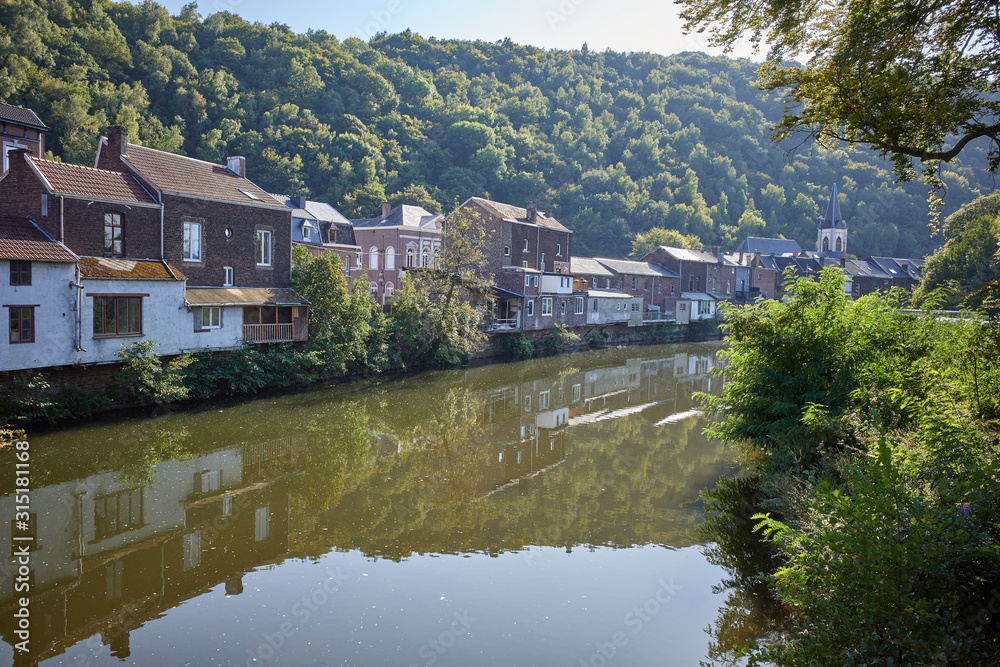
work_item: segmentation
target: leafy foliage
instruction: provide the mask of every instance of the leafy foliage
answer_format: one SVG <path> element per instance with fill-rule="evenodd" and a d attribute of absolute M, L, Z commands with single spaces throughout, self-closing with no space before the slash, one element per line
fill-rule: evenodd
<path fill-rule="evenodd" d="M 189 391 L 184 384 L 183 370 L 195 360 L 191 355 L 180 355 L 169 360 L 159 357 L 156 353 L 156 341 L 149 340 L 136 342 L 122 346 L 116 354 L 124 363 L 117 374 L 130 396 L 141 405 L 169 403 L 187 398 Z"/>

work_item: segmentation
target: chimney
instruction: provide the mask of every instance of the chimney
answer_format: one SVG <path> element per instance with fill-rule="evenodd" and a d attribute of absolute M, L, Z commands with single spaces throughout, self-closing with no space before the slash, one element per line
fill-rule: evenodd
<path fill-rule="evenodd" d="M 761 257 L 761 252 L 756 252 L 754 258 L 753 262 L 753 266 L 758 267 L 762 266 Z"/>
<path fill-rule="evenodd" d="M 531 222 L 535 222 L 537 218 L 537 204 L 534 200 L 527 203 L 526 212 L 526 217 L 527 221 Z"/>
<path fill-rule="evenodd" d="M 113 125 L 108 128 L 108 151 L 113 160 L 116 161 L 122 156 L 127 156 L 128 136 L 127 128 L 121 126 Z"/>
<path fill-rule="evenodd" d="M 382 202 L 382 214 L 381 212 L 382 217 L 387 217 L 390 213 L 392 209 L 391 204 L 387 201 Z"/>
<path fill-rule="evenodd" d="M 236 175 L 242 178 L 246 178 L 245 164 L 246 158 L 242 156 L 231 156 L 226 158 L 226 163 L 227 169 Z"/>
<path fill-rule="evenodd" d="M 303 196 L 296 196 L 289 198 L 293 206 L 298 209 L 304 209 L 306 204 L 306 198 Z"/>

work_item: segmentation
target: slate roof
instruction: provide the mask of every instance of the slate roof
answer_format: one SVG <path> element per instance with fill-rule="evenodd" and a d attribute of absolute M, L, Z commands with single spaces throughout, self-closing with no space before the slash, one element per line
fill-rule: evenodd
<path fill-rule="evenodd" d="M 187 287 L 184 301 L 191 306 L 250 306 L 255 305 L 308 306 L 309 302 L 290 288 L 215 288 Z"/>
<path fill-rule="evenodd" d="M 414 227 L 420 227 L 436 218 L 442 218 L 443 216 L 432 214 L 420 206 L 406 205 L 401 205 L 392 209 L 387 216 L 381 216 L 373 218 L 359 219 L 351 219 L 351 224 L 356 228 L 391 227 L 399 226 Z"/>
<path fill-rule="evenodd" d="M 707 293 L 701 292 L 682 292 L 680 298 L 695 301 L 716 301 L 716 299 L 711 296 Z"/>
<path fill-rule="evenodd" d="M 77 258 L 67 247 L 50 237 L 39 227 L 27 219 L 0 217 L 0 258 L 8 259 L 65 262 L 75 262 Z"/>
<path fill-rule="evenodd" d="M 759 237 L 746 237 L 739 245 L 733 253 L 747 253 L 752 255 L 759 252 L 763 255 L 778 255 L 798 253 L 802 252 L 801 248 L 794 240 L 765 238 Z"/>
<path fill-rule="evenodd" d="M 303 201 L 304 207 L 297 206 L 297 199 L 286 195 L 270 193 L 271 197 L 291 209 L 293 218 L 308 219 L 323 222 L 332 222 L 350 224 L 349 220 L 333 207 L 326 203 L 308 200 Z"/>
<path fill-rule="evenodd" d="M 477 203 L 488 211 L 506 220 L 510 220 L 528 224 L 536 224 L 540 226 L 561 231 L 572 232 L 560 223 L 552 216 L 542 211 L 538 211 L 534 222 L 528 220 L 526 208 L 519 207 L 478 197 L 471 197 L 468 201 L 473 201 Z"/>
<path fill-rule="evenodd" d="M 660 277 L 679 277 L 678 273 L 659 265 L 645 262 L 600 258 L 594 258 L 596 262 L 600 263 L 612 271 L 616 274 L 621 274 L 645 276 Z"/>
<path fill-rule="evenodd" d="M 12 123 L 26 126 L 43 131 L 48 129 L 37 115 L 32 110 L 23 107 L 0 103 L 0 121 L 4 121 Z"/>
<path fill-rule="evenodd" d="M 831 228 L 846 229 L 846 225 L 841 215 L 837 193 L 837 188 L 835 182 L 831 190 L 831 194 L 824 220 L 820 227 L 822 229 Z"/>
<path fill-rule="evenodd" d="M 86 256 L 79 259 L 79 264 L 82 276 L 88 278 L 149 280 L 164 280 L 181 281 L 185 280 L 185 276 L 178 270 L 162 260 L 137 260 Z"/>
<path fill-rule="evenodd" d="M 248 179 L 237 175 L 225 166 L 128 143 L 123 159 L 138 171 L 140 175 L 156 188 L 167 193 L 277 209 L 286 207 Z M 100 150 L 107 150 L 107 139 L 102 136 Z"/>
<path fill-rule="evenodd" d="M 582 275 L 599 276 L 611 278 L 614 274 L 594 258 L 578 257 L 571 257 L 570 261 L 571 269 L 571 274 Z"/>
<path fill-rule="evenodd" d="M 845 262 L 844 268 L 847 273 L 853 277 L 869 277 L 888 280 L 893 277 L 883 270 L 875 263 L 863 260 L 849 260 Z"/>
<path fill-rule="evenodd" d="M 153 206 L 159 205 L 133 175 L 78 165 L 41 159 L 25 154 L 25 158 L 29 163 L 47 182 L 54 194 L 83 197 Z"/>

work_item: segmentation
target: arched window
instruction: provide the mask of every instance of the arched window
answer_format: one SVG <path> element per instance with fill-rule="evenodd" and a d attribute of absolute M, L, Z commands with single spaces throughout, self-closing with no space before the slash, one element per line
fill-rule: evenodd
<path fill-rule="evenodd" d="M 825 252 L 829 252 L 830 248 L 829 244 L 829 240 L 828 236 L 823 238 L 822 251 Z"/>
<path fill-rule="evenodd" d="M 837 252 L 841 252 L 843 248 L 842 247 L 842 239 L 843 238 L 839 237 L 836 240 L 836 250 Z"/>
<path fill-rule="evenodd" d="M 379 285 L 375 282 L 370 282 L 370 293 L 374 300 L 378 302 L 379 290 Z"/>
<path fill-rule="evenodd" d="M 377 247 L 372 246 L 369 252 L 369 269 L 377 270 L 379 267 L 379 263 L 378 259 L 379 253 Z"/>
<path fill-rule="evenodd" d="M 421 266 L 427 267 L 430 266 L 430 255 L 428 247 L 424 247 L 422 251 Z"/>
<path fill-rule="evenodd" d="M 406 263 L 405 265 L 407 268 L 411 268 L 415 266 L 416 256 L 415 248 L 409 245 L 406 249 Z"/>
<path fill-rule="evenodd" d="M 391 299 L 394 293 L 394 285 L 390 282 L 385 285 L 385 299 Z"/>
<path fill-rule="evenodd" d="M 395 252 L 393 246 L 386 247 L 385 256 L 385 270 L 395 270 Z"/>

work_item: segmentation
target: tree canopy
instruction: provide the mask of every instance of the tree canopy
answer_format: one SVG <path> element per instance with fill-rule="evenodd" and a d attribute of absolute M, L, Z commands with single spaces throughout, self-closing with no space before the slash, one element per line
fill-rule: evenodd
<path fill-rule="evenodd" d="M 987 0 L 941 0 L 903 3 L 887 0 L 864 2 L 806 2 L 726 0 L 679 0 L 687 30 L 710 31 L 713 44 L 729 47 L 745 36 L 758 48 L 764 43 L 771 45 L 767 60 L 760 70 L 762 89 L 784 91 L 786 107 L 775 136 L 780 139 L 803 129 L 824 144 L 839 142 L 867 144 L 883 155 L 891 155 L 897 176 L 908 180 L 915 175 L 912 158 L 926 162 L 925 173 L 935 179 L 937 161 L 951 161 L 975 139 L 987 138 L 990 151 L 986 163 L 992 172 L 1000 165 L 1000 29 L 1000 3 Z M 809 56 L 804 67 L 784 60 L 802 55 Z"/>

